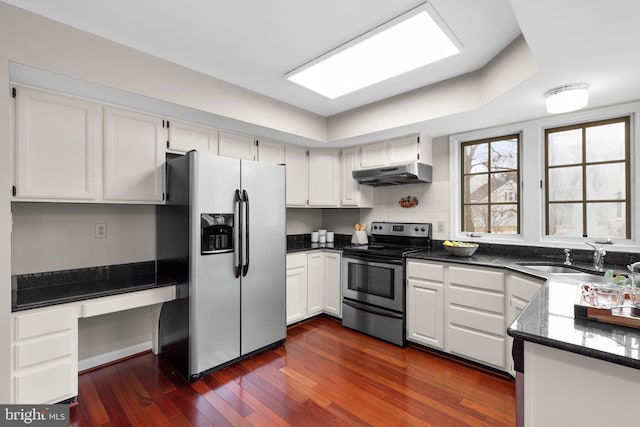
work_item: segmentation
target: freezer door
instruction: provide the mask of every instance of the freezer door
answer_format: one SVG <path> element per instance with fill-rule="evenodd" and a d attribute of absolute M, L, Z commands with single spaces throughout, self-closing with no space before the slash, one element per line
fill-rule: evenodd
<path fill-rule="evenodd" d="M 190 374 L 195 375 L 232 360 L 240 356 L 240 279 L 235 277 L 236 252 L 201 254 L 201 213 L 234 213 L 233 224 L 237 225 L 239 220 L 235 198 L 236 190 L 240 188 L 240 160 L 201 153 L 190 152 L 192 174 L 191 181 L 190 234 L 190 257 L 191 261 L 190 270 L 191 283 L 190 290 Z"/>
<path fill-rule="evenodd" d="M 247 243 L 242 250 L 249 250 L 244 256 L 241 301 L 241 351 L 243 355 L 285 339 L 286 335 L 286 304 L 285 287 L 286 273 L 285 269 L 286 247 L 285 166 L 242 160 L 242 168 L 241 182 L 245 197 L 245 209 L 249 212 L 245 226 Z"/>

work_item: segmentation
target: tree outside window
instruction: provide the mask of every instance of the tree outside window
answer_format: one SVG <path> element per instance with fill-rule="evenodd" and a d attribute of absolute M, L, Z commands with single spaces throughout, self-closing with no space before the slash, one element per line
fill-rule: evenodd
<path fill-rule="evenodd" d="M 546 234 L 551 236 L 621 238 L 630 239 L 630 168 L 629 161 L 630 117 L 623 117 L 615 119 L 549 129 L 545 130 L 546 210 Z"/>
<path fill-rule="evenodd" d="M 475 232 L 505 234 L 519 234 L 520 230 L 519 153 L 520 134 L 466 142 L 462 142 L 462 178 L 461 182 L 462 192 L 462 232 Z"/>

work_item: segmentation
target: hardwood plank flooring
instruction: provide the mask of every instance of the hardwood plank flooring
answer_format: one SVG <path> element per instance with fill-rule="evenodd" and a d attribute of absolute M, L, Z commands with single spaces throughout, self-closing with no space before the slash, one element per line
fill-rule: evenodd
<path fill-rule="evenodd" d="M 148 353 L 79 375 L 79 404 L 71 409 L 71 426 L 379 426 L 515 426 L 515 386 L 511 379 L 482 370 L 415 348 L 400 348 L 342 327 L 337 320 L 319 317 L 289 329 L 287 341 L 284 345 L 257 355 L 190 383 L 177 374 L 163 359 Z"/>

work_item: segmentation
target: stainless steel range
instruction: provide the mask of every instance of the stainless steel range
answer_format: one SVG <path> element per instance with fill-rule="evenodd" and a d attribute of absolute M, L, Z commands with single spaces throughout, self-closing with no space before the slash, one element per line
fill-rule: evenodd
<path fill-rule="evenodd" d="M 349 246 L 343 249 L 342 267 L 343 325 L 400 346 L 405 346 L 406 316 L 405 292 L 406 294 L 405 259 L 407 255 L 430 248 L 432 239 L 432 223 L 399 223 L 373 222 L 371 228 L 370 243 L 366 245 Z"/>

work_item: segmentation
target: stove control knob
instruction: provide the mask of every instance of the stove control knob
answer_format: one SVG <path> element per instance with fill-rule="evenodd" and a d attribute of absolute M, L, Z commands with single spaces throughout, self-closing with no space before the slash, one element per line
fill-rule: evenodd
<path fill-rule="evenodd" d="M 417 232 L 419 231 L 419 227 L 416 226 L 415 229 L 416 233 Z"/>
<path fill-rule="evenodd" d="M 421 230 L 423 232 L 427 231 L 426 230 L 425 227 L 422 227 Z"/>

